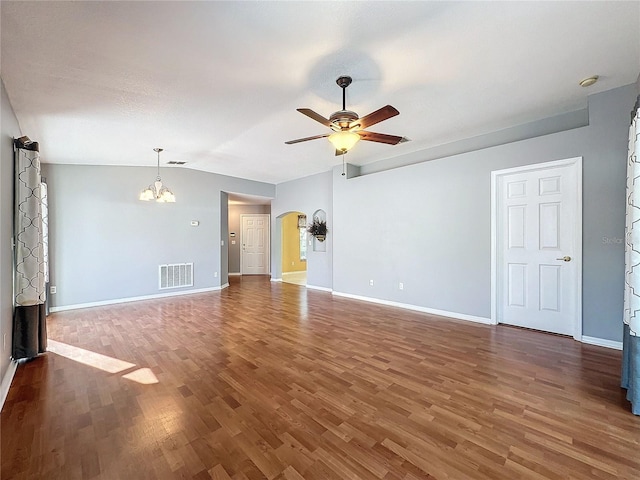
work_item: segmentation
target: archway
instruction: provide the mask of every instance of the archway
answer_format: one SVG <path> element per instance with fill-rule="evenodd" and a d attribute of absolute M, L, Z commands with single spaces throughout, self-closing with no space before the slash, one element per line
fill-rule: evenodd
<path fill-rule="evenodd" d="M 307 258 L 308 238 L 306 230 L 307 220 L 305 213 L 295 211 L 282 215 L 280 225 L 282 254 L 281 259 L 282 282 L 300 285 L 306 285 L 307 277 Z"/>

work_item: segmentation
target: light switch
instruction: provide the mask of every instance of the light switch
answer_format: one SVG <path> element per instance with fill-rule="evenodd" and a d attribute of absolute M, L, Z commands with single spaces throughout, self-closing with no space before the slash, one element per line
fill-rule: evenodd
<path fill-rule="evenodd" d="M 235 245 L 236 243 L 235 239 L 234 241 L 233 239 L 231 242 L 232 245 Z"/>

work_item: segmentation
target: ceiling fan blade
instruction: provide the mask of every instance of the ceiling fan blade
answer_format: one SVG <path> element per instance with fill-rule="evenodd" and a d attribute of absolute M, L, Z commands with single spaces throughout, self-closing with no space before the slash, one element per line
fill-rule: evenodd
<path fill-rule="evenodd" d="M 357 133 L 359 134 L 362 140 L 388 144 L 395 145 L 403 141 L 404 137 L 384 134 L 377 133 L 364 131 L 358 131 Z"/>
<path fill-rule="evenodd" d="M 331 134 L 329 133 L 326 134 L 318 135 L 310 137 L 307 137 L 289 141 L 286 141 L 285 144 L 294 144 L 311 140 L 328 137 Z"/>
<path fill-rule="evenodd" d="M 322 124 L 329 127 L 331 126 L 331 123 L 329 119 L 325 118 L 319 114 L 310 109 L 304 108 L 298 108 L 297 111 Z"/>
<path fill-rule="evenodd" d="M 359 124 L 361 129 L 364 129 L 370 126 L 378 123 L 385 120 L 393 117 L 399 115 L 399 111 L 390 105 L 386 106 L 381 108 L 353 122 L 353 124 Z"/>

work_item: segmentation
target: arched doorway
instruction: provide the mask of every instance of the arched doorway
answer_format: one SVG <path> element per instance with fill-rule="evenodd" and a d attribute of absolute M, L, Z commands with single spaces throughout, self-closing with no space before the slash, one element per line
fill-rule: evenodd
<path fill-rule="evenodd" d="M 291 212 L 281 217 L 281 236 L 282 254 L 281 258 L 282 278 L 282 282 L 300 285 L 306 285 L 307 277 L 307 252 L 308 244 L 306 228 L 307 221 L 305 213 L 299 212 Z"/>

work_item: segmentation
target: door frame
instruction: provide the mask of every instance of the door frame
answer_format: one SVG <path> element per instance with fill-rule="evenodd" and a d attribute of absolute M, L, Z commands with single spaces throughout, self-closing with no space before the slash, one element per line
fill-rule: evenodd
<path fill-rule="evenodd" d="M 265 246 L 266 252 L 266 259 L 267 271 L 264 275 L 271 275 L 270 251 L 271 245 L 271 235 L 270 214 L 259 214 L 240 214 L 240 221 L 240 275 L 244 275 L 244 238 L 243 217 L 262 217 L 266 218 L 267 223 L 266 242 Z"/>
<path fill-rule="evenodd" d="M 583 205 L 582 188 L 582 157 L 575 157 L 560 160 L 534 164 L 499 170 L 491 171 L 491 323 L 497 326 L 498 322 L 500 292 L 503 279 L 501 275 L 502 270 L 499 268 L 501 253 L 498 235 L 498 222 L 501 204 L 498 195 L 498 186 L 502 177 L 516 173 L 522 173 L 540 170 L 551 170 L 556 168 L 569 166 L 574 169 L 576 185 L 576 222 L 574 242 L 572 249 L 572 256 L 576 263 L 576 274 L 573 299 L 574 308 L 573 329 L 573 338 L 582 341 L 582 209 Z"/>

